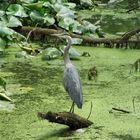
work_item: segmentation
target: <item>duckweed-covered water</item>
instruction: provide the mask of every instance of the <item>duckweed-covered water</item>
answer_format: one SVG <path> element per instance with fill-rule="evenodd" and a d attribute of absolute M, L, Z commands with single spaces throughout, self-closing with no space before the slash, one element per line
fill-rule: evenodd
<path fill-rule="evenodd" d="M 57 112 L 62 111 L 68 111 L 71 105 L 71 100 L 63 88 L 62 79 L 64 66 L 63 65 L 63 59 L 52 60 L 48 65 L 47 61 L 41 61 L 41 54 L 38 56 L 26 59 L 15 58 L 15 54 L 18 48 L 10 48 L 6 50 L 8 52 L 5 58 L 0 58 L 4 64 L 0 70 L 0 74 L 7 82 L 7 87 L 10 97 L 13 101 L 12 103 L 1 101 L 0 104 L 0 140 L 47 140 L 66 139 L 93 140 L 95 139 L 100 140 L 136 140 L 140 139 L 140 73 L 130 73 L 131 64 L 140 57 L 140 51 L 138 50 L 109 49 L 103 48 L 81 47 L 76 47 L 81 53 L 85 51 L 90 53 L 91 57 L 83 57 L 78 61 L 72 61 L 79 71 L 83 86 L 84 105 L 82 110 L 80 110 L 75 107 L 75 113 L 76 113 L 86 118 L 90 111 L 90 104 L 93 103 L 93 108 L 90 119 L 94 124 L 88 128 L 76 131 L 69 130 L 67 126 L 51 123 L 45 120 L 42 120 L 37 117 L 37 113 L 51 111 Z M 93 80 L 89 81 L 87 78 L 88 69 L 93 66 L 96 66 L 99 74 L 97 82 Z M 124 113 L 110 110 L 114 107 L 130 111 L 132 113 Z M 135 96 L 135 113 L 132 101 Z M 1 107 L 3 105 L 6 104 L 5 107 Z"/>

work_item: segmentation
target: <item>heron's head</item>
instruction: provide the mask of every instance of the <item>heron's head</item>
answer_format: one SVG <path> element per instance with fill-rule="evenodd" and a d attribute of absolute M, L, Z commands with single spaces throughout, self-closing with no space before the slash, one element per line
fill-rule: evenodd
<path fill-rule="evenodd" d="M 71 38 L 69 34 L 67 33 L 61 33 L 59 34 L 52 34 L 50 35 L 55 36 L 59 38 L 71 40 Z"/>

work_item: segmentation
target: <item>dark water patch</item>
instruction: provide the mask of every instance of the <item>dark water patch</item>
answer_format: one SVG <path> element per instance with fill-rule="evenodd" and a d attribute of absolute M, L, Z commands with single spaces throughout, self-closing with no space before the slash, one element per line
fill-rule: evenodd
<path fill-rule="evenodd" d="M 41 79 L 45 79 L 49 81 L 51 80 L 49 79 L 54 80 L 56 79 L 56 78 L 59 74 L 61 70 L 61 69 L 57 68 L 59 67 L 55 68 L 53 66 L 53 68 L 45 66 L 36 66 L 31 63 L 28 61 L 16 61 L 14 62 L 5 69 L 9 69 L 11 72 L 16 73 L 15 78 L 20 84 L 26 85 L 30 85 L 30 84 L 32 85 L 38 83 Z"/>
<path fill-rule="evenodd" d="M 102 17 L 101 24 L 101 28 L 102 28 L 104 32 L 108 33 L 115 34 L 118 32 L 125 32 L 131 29 L 139 27 L 140 19 L 136 18 L 131 18 L 123 19 L 123 17 L 117 17 L 113 15 L 105 15 L 103 16 Z M 95 23 L 97 21 L 101 18 L 101 15 L 97 14 L 99 15 L 94 15 L 89 19 L 88 19 L 91 23 Z"/>

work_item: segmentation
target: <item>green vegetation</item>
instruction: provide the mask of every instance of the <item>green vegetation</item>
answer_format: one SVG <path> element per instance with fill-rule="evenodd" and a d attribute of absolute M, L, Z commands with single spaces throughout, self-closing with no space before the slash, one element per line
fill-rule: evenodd
<path fill-rule="evenodd" d="M 138 0 L 79 0 L 5 0 L 0 2 L 0 140 L 42 140 L 71 139 L 88 140 L 92 139 L 103 140 L 136 140 L 140 139 L 140 88 L 140 72 L 133 71 L 140 69 L 140 61 L 138 64 L 138 69 L 134 65 L 136 60 L 140 59 L 140 30 L 139 26 L 140 20 L 140 11 L 139 13 L 140 3 Z M 93 108 L 89 119 L 94 123 L 89 128 L 73 131 L 66 126 L 49 122 L 46 120 L 42 120 L 37 116 L 38 112 L 46 112 L 51 111 L 56 112 L 69 111 L 71 104 L 71 100 L 63 86 L 63 77 L 64 65 L 63 58 L 65 42 L 50 35 L 58 32 L 65 32 L 76 38 L 72 38 L 72 43 L 74 47 L 70 49 L 69 54 L 72 62 L 79 71 L 82 83 L 83 90 L 84 104 L 81 110 L 75 107 L 75 113 L 85 118 L 88 118 L 92 101 Z M 89 81 L 88 76 L 89 69 L 93 68 L 95 66 L 98 72 L 98 77 Z M 113 108 L 122 109 L 131 113 L 125 113 L 121 111 L 114 110 Z M 129 31 L 133 34 L 126 36 L 129 38 L 123 38 Z M 25 27 L 29 26 L 30 30 Z M 88 42 L 91 38 L 93 41 Z"/>
<path fill-rule="evenodd" d="M 75 139 L 110 139 L 139 139 L 140 137 L 139 133 L 140 129 L 139 124 L 140 123 L 139 116 L 140 101 L 139 90 L 140 92 L 139 83 L 140 75 L 130 74 L 131 64 L 138 58 L 140 52 L 136 50 L 108 49 L 102 48 L 80 47 L 76 47 L 81 53 L 84 51 L 90 53 L 91 57 L 83 57 L 78 61 L 73 61 L 73 62 L 79 70 L 83 85 L 84 99 L 84 105 L 82 110 L 76 109 L 76 113 L 86 118 L 90 110 L 90 103 L 93 102 L 93 110 L 90 119 L 94 124 L 89 128 L 82 130 L 85 132 L 72 132 L 65 126 L 49 123 L 49 122 L 40 120 L 37 116 L 37 112 L 57 111 L 68 111 L 71 104 L 71 100 L 63 88 L 62 82 L 63 66 L 63 60 L 51 60 L 54 62 L 48 66 L 46 61 L 41 61 L 41 56 L 38 56 L 31 59 L 23 59 L 13 58 L 16 52 L 16 48 L 8 50 L 9 54 L 4 60 L 8 62 L 0 73 L 4 77 L 7 82 L 7 88 L 11 93 L 10 97 L 11 97 L 15 106 L 14 108 L 9 106 L 9 112 L 5 111 L 0 111 L 0 139 L 3 140 L 18 139 L 29 140 L 36 139 L 40 140 L 49 139 L 64 139 L 68 138 Z M 89 81 L 87 76 L 88 70 L 91 66 L 96 66 L 99 72 L 98 82 Z M 124 109 L 133 112 L 129 114 L 127 114 L 115 111 L 110 112 L 112 107 Z M 132 103 L 133 97 L 137 97 L 135 100 L 135 112 L 134 112 Z"/>

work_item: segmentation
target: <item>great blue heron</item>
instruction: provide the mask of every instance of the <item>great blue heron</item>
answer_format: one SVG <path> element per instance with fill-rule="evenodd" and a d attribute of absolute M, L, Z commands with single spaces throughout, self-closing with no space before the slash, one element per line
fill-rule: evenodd
<path fill-rule="evenodd" d="M 71 38 L 68 34 L 64 33 L 60 33 L 62 34 L 53 34 L 51 35 L 56 36 L 60 38 L 66 39 L 68 43 L 66 47 L 64 49 L 64 61 L 65 67 L 63 81 L 64 86 L 65 90 L 66 90 L 73 101 L 72 105 L 70 109 L 70 112 L 74 113 L 74 106 L 75 102 L 78 108 L 82 108 L 83 103 L 82 88 L 82 87 L 79 75 L 77 70 L 73 64 L 71 62 L 69 56 L 69 50 L 71 46 Z"/>

